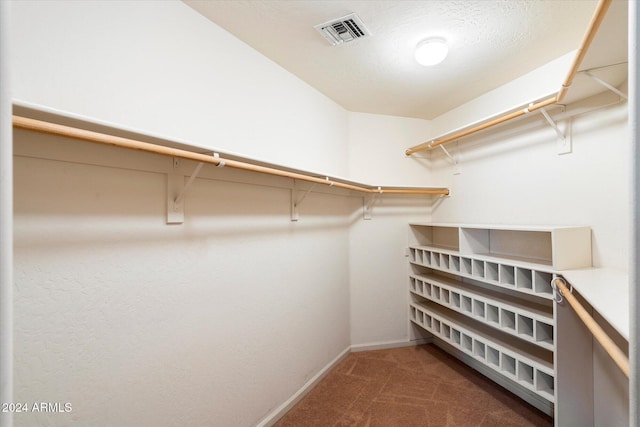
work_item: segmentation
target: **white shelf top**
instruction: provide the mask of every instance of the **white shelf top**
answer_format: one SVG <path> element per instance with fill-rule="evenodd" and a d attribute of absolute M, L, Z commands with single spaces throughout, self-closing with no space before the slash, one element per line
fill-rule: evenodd
<path fill-rule="evenodd" d="M 629 278 L 627 273 L 618 270 L 593 268 L 589 269 L 567 270 L 560 273 L 592 306 L 606 321 L 628 341 L 629 337 Z"/>
<path fill-rule="evenodd" d="M 457 228 L 487 229 L 498 230 L 523 231 L 530 231 L 551 232 L 560 229 L 567 229 L 588 228 L 588 226 L 564 225 L 515 225 L 511 224 L 507 225 L 503 224 L 473 224 L 451 223 L 423 222 L 413 222 L 408 225 L 421 226 L 448 227 Z"/>

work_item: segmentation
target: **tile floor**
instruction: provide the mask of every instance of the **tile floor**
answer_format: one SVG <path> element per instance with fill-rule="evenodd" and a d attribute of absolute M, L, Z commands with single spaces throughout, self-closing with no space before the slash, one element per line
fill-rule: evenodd
<path fill-rule="evenodd" d="M 552 426 L 554 420 L 433 345 L 364 352 L 350 354 L 275 425 L 279 427 L 344 426 L 381 427 L 441 426 L 446 427 L 483 426 L 489 427 L 526 426 Z"/>

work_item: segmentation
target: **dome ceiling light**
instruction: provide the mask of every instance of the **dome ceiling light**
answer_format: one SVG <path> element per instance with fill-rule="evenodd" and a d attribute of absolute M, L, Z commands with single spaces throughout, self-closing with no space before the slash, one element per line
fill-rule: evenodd
<path fill-rule="evenodd" d="M 441 63 L 446 57 L 448 53 L 448 46 L 446 40 L 442 38 L 430 38 L 421 42 L 416 46 L 415 53 L 415 59 L 420 65 L 427 66 L 432 66 Z"/>

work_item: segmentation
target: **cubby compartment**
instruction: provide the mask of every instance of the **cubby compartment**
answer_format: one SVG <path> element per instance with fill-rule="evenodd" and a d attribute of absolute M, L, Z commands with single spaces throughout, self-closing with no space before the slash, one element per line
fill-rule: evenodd
<path fill-rule="evenodd" d="M 518 314 L 517 317 L 517 333 L 528 338 L 534 338 L 534 322 L 532 318 Z"/>
<path fill-rule="evenodd" d="M 461 257 L 452 255 L 450 258 L 450 267 L 451 271 L 458 273 L 461 269 L 460 262 L 460 258 Z"/>
<path fill-rule="evenodd" d="M 518 360 L 518 380 L 530 386 L 534 386 L 534 368 L 528 364 Z"/>
<path fill-rule="evenodd" d="M 461 332 L 458 330 L 454 328 L 452 328 L 452 339 L 453 343 L 459 346 L 461 345 Z"/>
<path fill-rule="evenodd" d="M 534 271 L 533 279 L 534 283 L 534 290 L 536 293 L 549 294 L 554 294 L 551 286 L 551 282 L 553 275 L 549 273 L 538 271 Z"/>
<path fill-rule="evenodd" d="M 486 356 L 486 348 L 485 344 L 477 340 L 473 340 L 473 352 L 475 357 L 484 360 Z"/>
<path fill-rule="evenodd" d="M 425 246 L 450 250 L 455 251 L 459 251 L 459 228 L 456 226 L 434 226 L 427 224 L 410 224 L 410 244 L 414 245 Z"/>
<path fill-rule="evenodd" d="M 529 290 L 533 290 L 532 275 L 532 270 L 524 268 L 516 267 L 516 287 L 519 289 Z"/>
<path fill-rule="evenodd" d="M 431 264 L 431 252 L 429 251 L 419 251 L 423 254 L 421 260 L 422 258 L 421 263 L 425 265 L 430 266 Z"/>
<path fill-rule="evenodd" d="M 473 315 L 476 317 L 483 319 L 485 318 L 485 303 L 481 301 L 475 300 L 473 300 Z"/>
<path fill-rule="evenodd" d="M 536 370 L 535 389 L 540 392 L 546 393 L 553 397 L 554 394 L 554 380 L 553 376 L 539 370 Z"/>
<path fill-rule="evenodd" d="M 439 286 L 433 285 L 432 286 L 432 291 L 431 295 L 434 300 L 440 300 L 441 294 L 441 289 Z"/>
<path fill-rule="evenodd" d="M 421 281 L 416 281 L 416 292 L 420 294 L 424 294 L 424 283 Z"/>
<path fill-rule="evenodd" d="M 443 324 L 442 325 L 442 336 L 448 340 L 451 336 L 451 328 L 449 325 Z"/>
<path fill-rule="evenodd" d="M 472 300 L 470 297 L 462 295 L 461 298 L 462 301 L 461 306 L 462 311 L 468 313 L 472 313 Z"/>
<path fill-rule="evenodd" d="M 451 292 L 451 305 L 455 308 L 460 308 L 461 306 L 461 296 L 459 293 L 455 292 Z"/>
<path fill-rule="evenodd" d="M 535 325 L 536 330 L 535 331 L 535 338 L 536 342 L 542 342 L 550 344 L 553 344 L 554 340 L 554 330 L 552 325 L 537 321 Z"/>
<path fill-rule="evenodd" d="M 461 257 L 461 273 L 465 274 L 470 276 L 472 273 L 472 259 L 468 258 Z"/>
<path fill-rule="evenodd" d="M 424 296 L 430 297 L 432 293 L 432 287 L 430 283 L 426 282 L 424 282 L 423 293 Z"/>
<path fill-rule="evenodd" d="M 440 254 L 440 268 L 447 270 L 449 270 L 450 258 L 448 254 Z"/>
<path fill-rule="evenodd" d="M 417 311 L 415 307 L 410 307 L 410 316 L 411 320 L 417 321 Z"/>
<path fill-rule="evenodd" d="M 485 262 L 480 260 L 475 260 L 474 258 L 472 266 L 472 276 L 475 278 L 479 278 L 483 279 L 485 276 Z"/>
<path fill-rule="evenodd" d="M 432 317 L 430 315 L 426 314 L 425 315 L 425 320 L 424 324 L 426 328 L 431 328 L 432 324 Z"/>
<path fill-rule="evenodd" d="M 516 331 L 516 322 L 515 313 L 509 310 L 503 309 L 501 309 L 501 327 L 508 330 L 515 331 Z"/>
<path fill-rule="evenodd" d="M 496 306 L 489 304 L 488 303 L 486 307 L 487 311 L 487 321 L 491 324 L 495 325 L 499 325 L 500 323 L 499 308 Z"/>
<path fill-rule="evenodd" d="M 504 285 L 515 286 L 515 268 L 512 266 L 501 264 L 499 266 L 499 282 Z"/>
<path fill-rule="evenodd" d="M 487 348 L 486 359 L 488 364 L 496 369 L 500 367 L 500 351 L 490 346 L 487 346 Z"/>
<path fill-rule="evenodd" d="M 516 359 L 506 354 L 502 353 L 501 356 L 501 371 L 506 374 L 510 376 L 515 377 L 516 373 Z"/>
<path fill-rule="evenodd" d="M 473 340 L 470 336 L 463 333 L 462 335 L 461 333 L 461 347 L 468 352 L 471 353 L 473 349 Z"/>
<path fill-rule="evenodd" d="M 422 264 L 422 251 L 419 250 L 414 248 L 409 248 L 409 260 L 412 262 L 417 262 L 418 264 Z"/>
<path fill-rule="evenodd" d="M 450 302 L 450 291 L 447 289 L 441 289 L 441 301 L 446 304 L 448 305 Z"/>
<path fill-rule="evenodd" d="M 487 262 L 489 261 L 485 262 L 485 274 L 486 279 L 490 281 L 497 282 L 499 281 L 499 264 L 492 262 Z"/>
<path fill-rule="evenodd" d="M 435 268 L 440 268 L 440 254 L 435 252 L 431 252 L 431 266 L 433 266 Z"/>
<path fill-rule="evenodd" d="M 411 291 L 416 292 L 417 290 L 416 279 L 412 277 L 410 279 L 410 287 Z"/>
<path fill-rule="evenodd" d="M 432 327 L 434 331 L 436 334 L 440 334 L 441 328 L 441 323 L 439 320 L 435 319 L 433 319 L 432 323 Z"/>
<path fill-rule="evenodd" d="M 574 267 L 573 263 L 577 262 L 590 265 L 590 230 L 586 227 L 538 227 L 526 229 L 513 229 L 501 227 L 466 227 L 462 226 L 460 236 L 460 252 L 466 254 L 488 255 L 498 257 L 511 257 L 534 263 L 552 266 L 559 269 Z M 569 257 L 564 254 L 554 254 L 551 249 L 558 246 L 553 245 L 554 239 L 556 243 L 572 244 L 576 247 L 575 251 L 577 256 Z"/>

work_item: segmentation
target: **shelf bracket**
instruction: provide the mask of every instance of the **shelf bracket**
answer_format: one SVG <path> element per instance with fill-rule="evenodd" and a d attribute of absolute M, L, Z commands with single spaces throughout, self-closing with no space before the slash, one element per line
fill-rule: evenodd
<path fill-rule="evenodd" d="M 549 115 L 545 108 L 540 108 L 541 112 L 547 121 L 550 126 L 554 129 L 559 138 L 563 139 L 566 137 L 565 136 L 561 130 L 559 129 L 558 124 L 554 121 L 552 119 Z"/>
<path fill-rule="evenodd" d="M 190 188 L 201 169 L 204 164 L 205 163 L 199 162 L 194 171 L 189 178 L 187 182 L 181 190 L 177 196 L 174 201 L 174 205 L 180 204 L 183 200 L 186 194 Z"/>
<path fill-rule="evenodd" d="M 616 88 L 612 85 L 601 79 L 592 74 L 588 71 L 583 71 L 582 73 L 589 77 L 597 83 L 601 85 L 607 89 L 613 92 L 625 100 L 628 99 L 628 96 Z"/>
<path fill-rule="evenodd" d="M 457 163 L 455 159 L 454 158 L 444 146 L 445 145 L 439 145 L 439 146 L 442 150 L 446 156 L 447 156 L 451 163 L 455 165 Z"/>
<path fill-rule="evenodd" d="M 556 133 L 558 138 L 557 141 L 557 154 L 567 154 L 572 152 L 571 140 L 570 135 L 568 136 L 561 130 L 557 122 L 552 119 L 546 110 L 546 108 L 540 108 L 540 110 L 547 122 L 553 129 Z"/>
<path fill-rule="evenodd" d="M 291 222 L 295 222 L 299 220 L 299 215 L 298 208 L 302 203 L 307 196 L 312 190 L 316 184 L 312 184 L 304 193 L 303 195 L 296 200 L 297 191 L 296 186 L 296 182 L 294 179 L 293 186 L 291 190 L 291 198 L 290 196 L 291 204 Z"/>
<path fill-rule="evenodd" d="M 460 173 L 459 164 L 457 159 L 446 149 L 444 145 L 439 145 L 439 146 L 447 157 L 450 162 L 453 166 L 453 174 L 455 175 L 459 175 Z M 456 142 L 456 147 L 458 150 L 458 158 L 459 156 L 459 147 L 457 139 Z"/>
<path fill-rule="evenodd" d="M 186 195 L 200 171 L 204 164 L 205 163 L 199 162 L 185 185 L 184 180 L 184 175 L 174 172 L 168 174 L 167 197 L 167 224 L 180 224 L 184 222 L 184 199 Z M 179 168 L 180 162 L 177 158 L 173 158 L 173 167 L 174 171 Z"/>
<path fill-rule="evenodd" d="M 372 211 L 373 207 L 378 199 L 378 197 L 382 192 L 381 187 L 378 187 L 378 193 L 373 193 L 369 198 L 363 197 L 363 220 L 372 220 Z"/>

